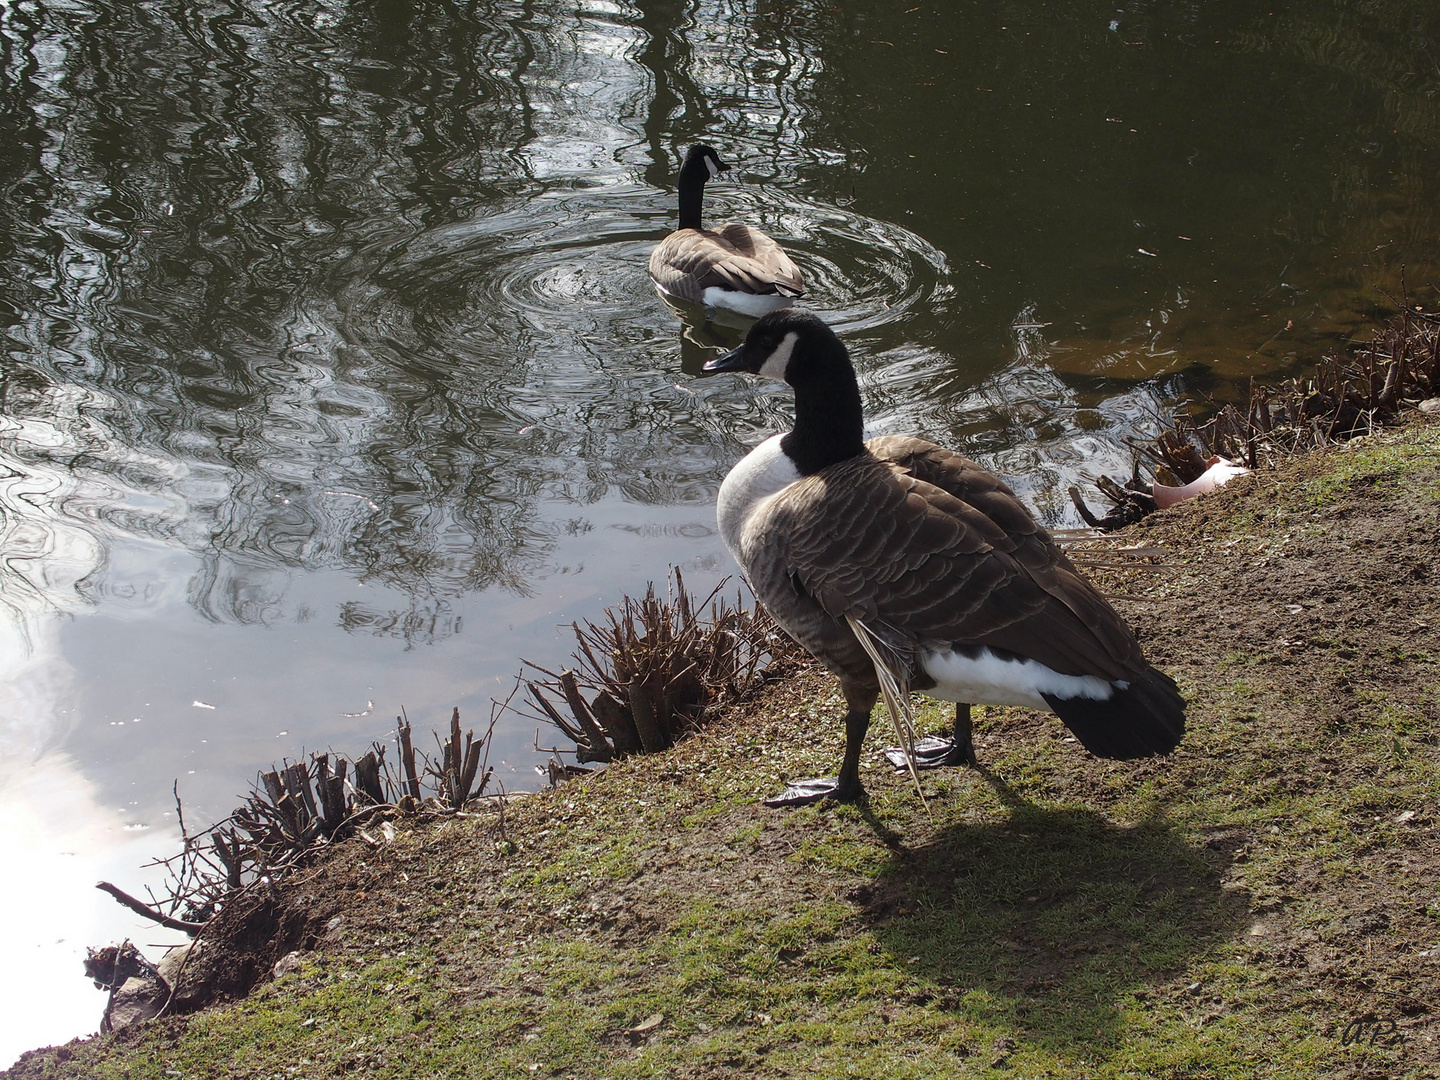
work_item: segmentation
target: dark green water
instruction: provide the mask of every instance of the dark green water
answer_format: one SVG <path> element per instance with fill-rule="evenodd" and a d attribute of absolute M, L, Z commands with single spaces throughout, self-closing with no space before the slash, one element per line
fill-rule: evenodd
<path fill-rule="evenodd" d="M 0 2 L 0 625 L 0 861 L 47 891 L 5 900 L 26 932 L 25 1011 L 0 1056 L 92 1026 L 101 1004 L 77 975 L 80 948 L 139 930 L 89 896 L 97 875 L 134 885 L 140 861 L 174 849 L 173 779 L 195 824 L 226 813 L 258 767 L 326 745 L 349 753 L 386 734 L 402 706 L 419 726 L 442 724 L 453 704 L 480 725 L 527 658 L 560 665 L 571 647 L 558 625 L 590 616 L 678 566 L 701 588 L 732 570 L 713 528 L 713 494 L 730 463 L 783 423 L 789 401 L 771 388 L 695 376 L 710 347 L 736 338 L 681 323 L 644 277 L 647 250 L 674 222 L 676 156 L 702 136 L 737 166 L 707 196 L 707 217 L 754 221 L 783 240 L 812 281 L 810 301 L 851 343 L 876 431 L 915 431 L 963 449 L 1001 471 L 1050 522 L 1069 523 L 1064 486 L 1088 472 L 1129 469 L 1125 443 L 1184 395 L 1235 396 L 1252 378 L 1296 371 L 1402 301 L 1433 302 L 1440 195 L 1440 13 L 1423 0 L 1286 3 L 777 3 L 25 2 Z M 506 785 L 534 786 L 534 727 L 510 718 L 497 730 Z"/>

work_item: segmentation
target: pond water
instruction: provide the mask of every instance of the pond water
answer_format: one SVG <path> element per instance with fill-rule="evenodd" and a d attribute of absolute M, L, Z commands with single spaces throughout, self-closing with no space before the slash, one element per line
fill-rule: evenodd
<path fill-rule="evenodd" d="M 644 276 L 646 252 L 674 224 L 677 157 L 703 137 L 736 167 L 707 189 L 706 218 L 752 221 L 783 240 L 811 281 L 810 305 L 837 326 L 854 353 L 874 431 L 913 431 L 964 450 L 1005 475 L 1049 523 L 1073 525 L 1064 487 L 1090 473 L 1129 470 L 1128 446 L 1181 397 L 1242 395 L 1249 379 L 1295 372 L 1404 300 L 1432 301 L 1440 180 L 1440 20 L 1428 0 L 1357 2 L 919 3 L 300 0 L 6 0 L 0 4 L 0 260 L 0 866 L 0 911 L 20 961 L 0 992 L 0 1059 L 94 1028 L 103 1000 L 79 975 L 84 945 L 165 939 L 91 888 L 99 877 L 139 892 L 177 845 L 176 792 L 192 827 L 225 815 L 262 767 L 324 747 L 352 753 L 389 734 L 402 708 L 421 731 L 444 724 L 453 706 L 482 726 L 527 659 L 557 667 L 571 654 L 567 626 L 665 579 L 674 564 L 702 591 L 733 571 L 712 520 L 718 481 L 749 446 L 786 423 L 782 388 L 698 375 L 700 363 L 741 332 L 671 311 Z M 510 717 L 498 725 L 492 763 L 508 788 L 537 786 L 534 726 Z"/>

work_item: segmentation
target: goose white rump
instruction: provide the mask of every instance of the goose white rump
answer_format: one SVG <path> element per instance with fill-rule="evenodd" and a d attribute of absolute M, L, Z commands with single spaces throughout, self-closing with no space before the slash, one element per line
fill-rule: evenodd
<path fill-rule="evenodd" d="M 1106 702 L 1118 691 L 1128 688 L 1128 682 L 1122 680 L 1114 684 L 1091 675 L 1074 676 L 1061 674 L 1038 662 L 1021 658 L 1006 658 L 982 647 L 974 657 L 949 650 L 923 652 L 919 660 L 926 673 L 936 684 L 925 693 L 942 700 L 969 704 L 1026 706 L 1043 710 L 1051 709 L 1046 695 L 1063 700 L 1081 698 Z"/>

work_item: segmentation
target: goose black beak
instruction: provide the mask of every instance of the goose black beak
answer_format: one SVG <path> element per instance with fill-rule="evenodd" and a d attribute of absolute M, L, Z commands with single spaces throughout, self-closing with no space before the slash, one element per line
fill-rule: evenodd
<path fill-rule="evenodd" d="M 711 373 L 749 370 L 742 356 L 744 349 L 743 345 L 731 351 L 704 363 L 702 367 L 702 372 Z"/>

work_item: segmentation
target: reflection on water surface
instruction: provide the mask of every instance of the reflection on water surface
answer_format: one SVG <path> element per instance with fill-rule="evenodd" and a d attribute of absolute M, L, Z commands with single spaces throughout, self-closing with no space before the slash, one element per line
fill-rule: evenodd
<path fill-rule="evenodd" d="M 27 971 L 65 970 L 53 989 L 0 1010 L 46 1018 L 11 1026 L 0 1056 L 92 1026 L 99 1002 L 77 974 L 80 947 L 127 934 L 157 939 L 78 890 L 173 847 L 173 780 L 195 822 L 225 814 L 257 768 L 315 747 L 351 750 L 387 733 L 398 710 L 438 726 L 456 703 L 477 724 L 526 657 L 563 663 L 568 625 L 682 566 L 698 590 L 730 571 L 713 525 L 713 493 L 728 466 L 788 415 L 782 390 L 695 376 L 709 349 L 734 344 L 740 331 L 665 306 L 643 273 L 648 248 L 674 224 L 678 154 L 703 136 L 738 167 L 707 189 L 707 218 L 749 220 L 784 241 L 811 281 L 811 300 L 853 347 L 875 431 L 913 430 L 962 448 L 1003 472 L 1048 519 L 1065 520 L 1064 485 L 1083 473 L 1129 466 L 1122 441 L 1187 390 L 1230 396 L 1252 376 L 1291 371 L 1433 276 L 1438 143 L 1434 13 L 1418 0 L 1368 4 L 1094 4 L 924 5 L 715 2 L 466 3 L 341 0 L 296 4 L 18 0 L 0 8 L 0 222 L 0 516 L 3 685 L 0 696 L 0 858 L 70 911 L 60 926 L 35 922 L 36 894 L 13 894 Z M 532 785 L 532 730 L 502 733 L 507 785 Z"/>

